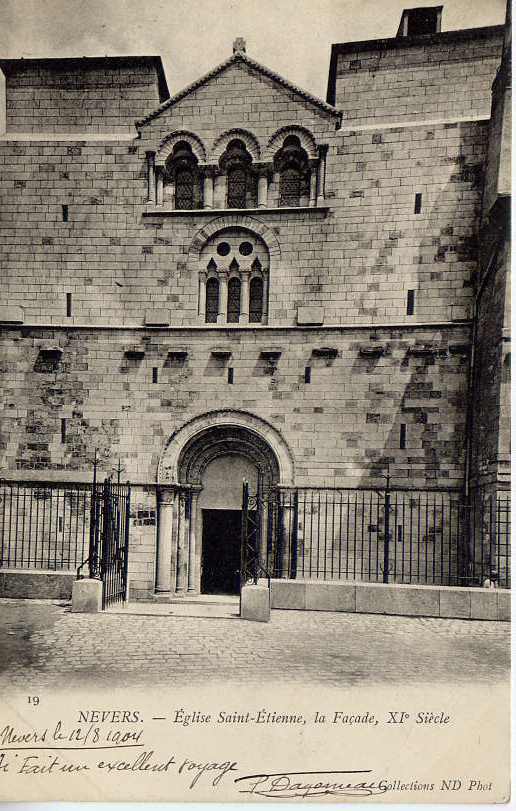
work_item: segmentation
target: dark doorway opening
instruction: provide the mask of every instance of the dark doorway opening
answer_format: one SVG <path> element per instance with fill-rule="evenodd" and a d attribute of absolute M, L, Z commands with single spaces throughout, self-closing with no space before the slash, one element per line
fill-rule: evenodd
<path fill-rule="evenodd" d="M 202 513 L 203 521 L 201 575 L 201 593 L 208 594 L 238 594 L 240 589 L 241 524 L 242 516 L 241 510 L 203 509 Z"/>

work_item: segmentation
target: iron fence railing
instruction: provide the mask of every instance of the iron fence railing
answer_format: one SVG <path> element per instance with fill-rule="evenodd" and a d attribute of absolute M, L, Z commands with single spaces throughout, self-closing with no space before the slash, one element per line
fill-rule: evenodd
<path fill-rule="evenodd" d="M 243 544 L 250 550 L 243 576 L 255 579 L 259 567 L 252 565 L 255 560 L 271 577 L 295 579 L 347 580 L 390 583 L 510 587 L 510 492 L 476 493 L 465 499 L 461 491 L 430 489 L 423 491 L 399 488 L 370 489 L 364 488 L 310 488 L 276 489 L 247 496 L 247 508 L 251 517 L 246 521 L 246 491 L 244 486 L 243 526 L 244 530 Z"/>
<path fill-rule="evenodd" d="M 469 535 L 469 572 L 472 582 L 481 585 L 490 583 L 494 586 L 510 589 L 511 579 L 511 494 L 509 490 L 495 493 L 477 489 L 471 492 L 468 501 Z"/>
<path fill-rule="evenodd" d="M 74 570 L 86 556 L 89 542 L 91 499 L 91 484 L 72 483 L 5 481 L 0 481 L 0 567 L 7 568 L 64 570 Z"/>
<path fill-rule="evenodd" d="M 92 483 L 29 482 L 0 480 L 0 569 L 48 570 L 77 571 L 77 577 L 89 576 L 103 580 L 103 607 L 127 599 L 127 582 L 130 511 L 130 488 L 128 484 L 115 483 L 108 479 L 98 484 L 95 477 Z"/>

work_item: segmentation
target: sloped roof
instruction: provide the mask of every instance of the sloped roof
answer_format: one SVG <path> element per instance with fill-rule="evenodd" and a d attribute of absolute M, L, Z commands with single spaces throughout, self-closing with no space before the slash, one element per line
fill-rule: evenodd
<path fill-rule="evenodd" d="M 306 91 L 293 84 L 283 77 L 252 59 L 243 51 L 236 51 L 227 59 L 175 95 L 166 100 L 156 109 L 141 120 L 136 122 L 136 126 L 142 126 L 159 116 L 162 112 L 180 101 L 189 94 L 202 86 L 234 64 L 241 62 L 261 74 L 282 86 L 316 107 L 328 115 L 341 119 L 342 113 L 331 105 Z"/>

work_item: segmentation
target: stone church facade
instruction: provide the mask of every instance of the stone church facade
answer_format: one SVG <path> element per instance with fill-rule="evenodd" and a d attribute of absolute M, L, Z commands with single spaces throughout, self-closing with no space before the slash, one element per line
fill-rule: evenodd
<path fill-rule="evenodd" d="M 225 543 L 227 570 L 237 567 L 242 482 L 284 490 L 358 493 L 384 487 L 385 479 L 420 493 L 453 490 L 495 495 L 507 487 L 509 472 L 509 245 L 510 43 L 504 26 L 440 32 L 440 9 L 408 9 L 394 38 L 332 45 L 327 100 L 318 99 L 256 62 L 239 38 L 226 61 L 171 98 L 159 57 L 0 60 L 0 152 L 2 301 L 0 315 L 2 417 L 0 439 L 1 477 L 10 482 L 90 482 L 95 454 L 100 477 L 118 466 L 132 487 L 129 574 L 133 596 L 234 589 L 210 580 L 210 567 Z"/>

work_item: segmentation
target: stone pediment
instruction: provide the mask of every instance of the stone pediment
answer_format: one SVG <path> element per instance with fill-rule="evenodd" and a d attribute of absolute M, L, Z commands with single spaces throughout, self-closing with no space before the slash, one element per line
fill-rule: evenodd
<path fill-rule="evenodd" d="M 299 100 L 301 104 L 311 106 L 317 113 L 334 120 L 338 127 L 342 117 L 341 112 L 321 99 L 300 88 L 275 72 L 252 59 L 243 51 L 237 51 L 226 60 L 185 88 L 165 101 L 157 108 L 141 120 L 136 122 L 136 127 L 143 127 L 159 117 L 166 111 L 179 104 L 189 96 L 195 93 L 215 80 L 220 80 L 221 76 L 235 68 L 239 69 L 257 78 L 265 78 Z"/>

